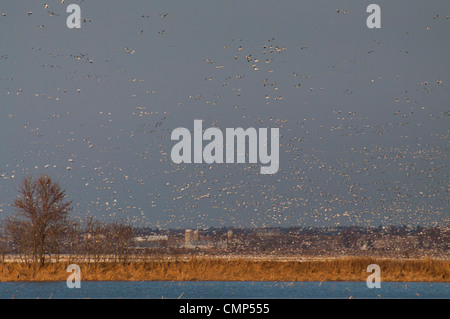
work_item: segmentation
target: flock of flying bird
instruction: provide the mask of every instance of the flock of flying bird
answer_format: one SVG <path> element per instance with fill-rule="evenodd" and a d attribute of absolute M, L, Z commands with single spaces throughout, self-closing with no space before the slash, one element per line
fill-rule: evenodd
<path fill-rule="evenodd" d="M 258 44 L 239 39 L 225 41 L 220 57 L 197 57 L 205 66 L 208 73 L 202 78 L 192 80 L 192 87 L 205 88 L 205 93 L 197 89 L 191 95 L 179 97 L 178 109 L 205 108 L 204 127 L 234 127 L 216 114 L 227 114 L 238 118 L 243 127 L 280 127 L 280 171 L 272 176 L 259 175 L 259 164 L 174 164 L 170 157 L 171 146 L 170 133 L 176 126 L 177 109 L 152 104 L 151 100 L 159 94 L 158 90 L 145 87 L 145 79 L 126 73 L 126 82 L 137 89 L 128 99 L 133 108 L 123 121 L 105 106 L 85 120 L 73 117 L 77 111 L 64 108 L 40 121 L 29 118 L 17 131 L 25 130 L 29 142 L 10 151 L 13 162 L 4 153 L 0 167 L 0 191 L 9 196 L 2 199 L 0 210 L 10 212 L 12 190 L 24 174 L 50 173 L 67 191 L 68 197 L 73 200 L 77 216 L 92 215 L 125 220 L 133 224 L 157 227 L 264 226 L 330 225 L 431 224 L 448 219 L 448 131 L 426 131 L 421 127 L 434 127 L 429 123 L 448 120 L 449 112 L 427 113 L 426 104 L 443 85 L 441 78 L 420 80 L 415 87 L 399 92 L 392 102 L 390 118 L 374 121 L 361 110 L 336 107 L 327 97 L 341 94 L 354 106 L 360 102 L 353 100 L 355 88 L 330 92 L 326 85 L 317 88 L 316 75 L 303 73 L 300 66 L 282 73 L 277 70 L 293 68 L 286 53 L 292 49 L 300 54 L 313 49 L 304 44 L 292 48 L 280 43 L 272 36 L 264 43 Z M 70 88 L 56 87 L 49 93 L 29 91 L 11 86 L 2 88 L 0 101 L 25 95 L 51 103 L 67 103 L 85 93 L 82 85 Z M 64 64 L 83 63 L 82 70 L 95 70 L 95 63 L 101 58 L 108 64 L 110 57 L 93 57 L 86 53 L 49 52 L 44 48 L 31 47 L 36 55 L 48 54 L 48 62 L 41 66 L 60 72 L 66 72 Z M 97 74 L 72 71 L 65 74 L 67 81 L 108 81 L 114 74 Z M 141 19 L 170 19 L 170 11 L 156 15 L 142 14 Z M 127 46 L 117 49 L 117 54 L 135 54 L 137 49 Z M 12 111 L 2 122 L 23 117 Z M 9 63 L 7 50 L 1 56 L 0 63 Z M 135 102 L 140 95 L 146 96 L 148 103 Z M 157 35 L 170 36 L 166 29 L 160 29 Z M 42 8 L 50 14 L 56 15 L 47 4 Z M 11 79 L 2 77 L 0 83 L 14 83 Z M 337 70 L 335 65 L 329 67 L 329 73 Z M 309 99 L 327 106 L 321 108 Z M 142 29 L 136 31 L 140 35 L 147 31 Z M 9 18 L 5 11 L 0 18 Z"/>

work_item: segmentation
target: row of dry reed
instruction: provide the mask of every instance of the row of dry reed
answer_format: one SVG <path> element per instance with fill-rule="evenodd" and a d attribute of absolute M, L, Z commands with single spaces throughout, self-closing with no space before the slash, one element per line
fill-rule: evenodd
<path fill-rule="evenodd" d="M 380 265 L 382 281 L 411 282 L 417 281 L 430 282 L 450 282 L 450 260 L 440 260 L 428 258 L 417 260 L 399 260 L 372 258 L 360 258 L 354 257 L 304 261 L 284 261 L 237 259 L 201 258 L 194 258 L 187 260 L 167 260 L 123 263 L 108 262 L 100 263 L 79 263 L 82 281 L 150 281 L 154 280 L 177 281 L 328 281 L 365 281 L 370 274 L 366 270 L 368 265 L 375 264 Z M 17 262 L 0 263 L 0 281 L 65 281 L 70 274 L 66 272 L 68 263 L 63 262 L 47 264 L 41 267 L 36 264 L 28 264 Z"/>

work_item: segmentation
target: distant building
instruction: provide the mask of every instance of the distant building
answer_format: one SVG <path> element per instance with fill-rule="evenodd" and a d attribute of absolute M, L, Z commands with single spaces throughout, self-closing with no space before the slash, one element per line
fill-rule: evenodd
<path fill-rule="evenodd" d="M 185 248 L 189 248 L 191 245 L 191 235 L 192 231 L 190 229 L 186 229 L 185 232 Z"/>
<path fill-rule="evenodd" d="M 257 236 L 262 237 L 270 237 L 279 236 L 281 235 L 280 230 L 279 228 L 275 228 L 271 229 L 267 228 L 263 228 L 261 229 L 257 229 L 255 233 Z"/>
<path fill-rule="evenodd" d="M 136 248 L 144 249 L 145 248 L 157 248 L 162 247 L 166 245 L 168 241 L 168 236 L 166 235 L 150 235 L 146 236 L 138 236 L 133 238 L 133 240 L 136 246 Z"/>
<path fill-rule="evenodd" d="M 199 236 L 199 232 L 198 230 L 194 230 L 186 229 L 185 232 L 185 248 L 188 249 L 208 249 L 216 247 L 226 247 L 226 241 L 220 240 L 201 240 Z"/>
<path fill-rule="evenodd" d="M 194 230 L 192 234 L 192 241 L 195 242 L 199 240 L 199 234 L 198 230 Z"/>

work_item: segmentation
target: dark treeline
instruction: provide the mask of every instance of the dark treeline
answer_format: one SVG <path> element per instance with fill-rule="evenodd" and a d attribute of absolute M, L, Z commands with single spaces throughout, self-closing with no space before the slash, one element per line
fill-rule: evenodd
<path fill-rule="evenodd" d="M 36 248 L 34 232 L 23 232 L 27 227 L 12 219 L 3 220 L 0 230 L 0 248 L 1 260 L 4 261 L 6 256 L 11 255 L 17 256 L 20 260 L 27 263 L 55 261 L 59 262 L 63 255 L 69 262 L 80 260 L 91 262 L 112 261 L 123 262 L 127 262 L 132 251 L 133 243 L 134 229 L 130 226 L 124 223 L 116 222 L 106 223 L 95 219 L 89 216 L 84 223 L 79 223 L 72 221 L 68 221 L 63 225 L 51 229 L 47 235 L 44 248 L 43 260 L 42 261 Z"/>
<path fill-rule="evenodd" d="M 96 263 L 107 261 L 126 262 L 163 254 L 175 255 L 184 253 L 204 251 L 212 253 L 272 253 L 276 251 L 282 254 L 293 253 L 315 255 L 334 255 L 359 250 L 364 246 L 370 252 L 389 252 L 399 247 L 403 250 L 401 256 L 405 257 L 406 251 L 416 250 L 429 251 L 433 250 L 448 253 L 450 240 L 450 229 L 443 227 L 408 227 L 404 226 L 368 227 L 343 226 L 339 227 L 299 227 L 277 228 L 211 228 L 199 230 L 201 239 L 210 241 L 213 245 L 203 249 L 200 244 L 193 249 L 185 247 L 185 229 L 156 229 L 141 227 L 133 227 L 122 222 L 103 222 L 89 216 L 83 223 L 68 221 L 63 226 L 54 229 L 48 234 L 45 247 L 44 261 L 59 261 L 63 259 L 71 262 L 82 261 Z M 33 242 L 33 234 L 24 232 L 21 224 L 5 219 L 0 226 L 0 261 L 4 261 L 9 256 L 14 256 L 27 263 L 41 262 Z M 414 239 L 413 244 L 399 244 L 399 239 Z M 233 234 L 226 246 L 218 246 L 217 243 L 226 242 L 231 229 Z M 159 237 L 167 240 L 145 242 L 145 239 Z"/>
<path fill-rule="evenodd" d="M 278 231 L 280 234 L 294 232 L 301 234 L 322 235 L 339 235 L 344 231 L 362 234 L 377 234 L 400 235 L 426 235 L 445 233 L 450 231 L 450 223 L 449 225 L 439 226 L 409 226 L 405 225 L 375 226 L 319 226 L 301 226 L 279 227 L 264 227 L 260 228 L 248 227 L 241 227 L 237 228 L 233 227 L 218 227 L 202 228 L 202 233 L 210 235 L 222 234 L 226 234 L 230 229 L 236 232 L 247 234 L 255 233 L 256 230 L 271 231 Z M 171 228 L 165 229 L 146 227 L 134 227 L 135 232 L 138 234 L 146 235 L 153 234 L 184 234 L 185 228 Z"/>
<path fill-rule="evenodd" d="M 0 254 L 4 262 L 6 255 L 14 255 L 26 263 L 38 263 L 42 266 L 49 261 L 59 261 L 62 254 L 70 261 L 81 259 L 87 261 L 99 262 L 106 259 L 121 262 L 126 262 L 132 245 L 133 231 L 132 227 L 120 222 L 105 223 L 90 217 L 82 223 L 75 222 L 70 216 L 70 212 L 73 210 L 71 201 L 67 199 L 65 191 L 60 185 L 49 176 L 44 174 L 36 178 L 31 175 L 25 176 L 18 188 L 18 195 L 13 201 L 12 205 L 16 210 L 16 214 L 1 221 L 0 226 Z"/>

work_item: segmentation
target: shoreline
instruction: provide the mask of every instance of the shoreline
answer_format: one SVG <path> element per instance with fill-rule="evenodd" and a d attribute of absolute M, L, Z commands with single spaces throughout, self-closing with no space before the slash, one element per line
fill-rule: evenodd
<path fill-rule="evenodd" d="M 106 261 L 96 263 L 92 262 L 70 262 L 66 261 L 49 263 L 40 268 L 38 264 L 12 261 L 0 263 L 0 282 L 27 281 L 35 282 L 44 281 L 66 281 L 70 274 L 66 270 L 70 263 L 79 264 L 81 272 L 81 281 L 289 281 L 366 281 L 371 273 L 366 271 L 370 264 L 380 265 L 382 282 L 450 282 L 450 260 L 441 260 L 432 258 L 416 259 L 392 259 L 372 257 L 325 257 L 321 259 L 307 260 L 272 260 L 263 258 L 256 260 L 245 258 L 235 258 L 231 259 L 212 257 L 194 257 L 179 259 L 158 259 L 143 261 L 132 261 L 125 263 Z"/>

